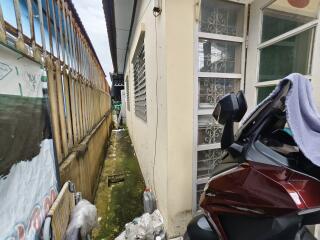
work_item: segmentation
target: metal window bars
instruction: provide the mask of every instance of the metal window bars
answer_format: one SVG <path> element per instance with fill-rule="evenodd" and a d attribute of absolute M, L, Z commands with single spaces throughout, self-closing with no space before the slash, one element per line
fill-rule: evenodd
<path fill-rule="evenodd" d="M 14 0 L 14 12 L 17 26 L 12 26 L 5 18 L 3 13 L 1 4 L 7 4 L 0 1 L 0 42 L 5 45 L 14 46 L 21 54 L 38 62 L 46 69 L 51 116 L 53 134 L 58 160 L 60 164 L 70 153 L 98 124 L 110 111 L 110 90 L 106 81 L 104 72 L 88 36 L 72 3 L 71 0 L 28 0 L 24 1 Z M 21 19 L 22 7 L 25 12 L 26 10 L 30 28 L 30 38 L 23 31 L 23 27 Z M 36 38 L 41 38 L 41 43 L 36 43 Z"/>

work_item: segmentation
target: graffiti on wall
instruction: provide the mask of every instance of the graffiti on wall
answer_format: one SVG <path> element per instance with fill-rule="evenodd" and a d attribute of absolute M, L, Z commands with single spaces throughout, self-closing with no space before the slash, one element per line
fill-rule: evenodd
<path fill-rule="evenodd" d="M 0 46 L 0 165 L 0 239 L 41 239 L 41 227 L 46 215 L 57 195 L 57 181 L 56 177 L 54 151 L 48 110 L 47 95 L 47 85 L 44 69 L 37 63 L 20 55 L 14 51 L 3 46 Z"/>

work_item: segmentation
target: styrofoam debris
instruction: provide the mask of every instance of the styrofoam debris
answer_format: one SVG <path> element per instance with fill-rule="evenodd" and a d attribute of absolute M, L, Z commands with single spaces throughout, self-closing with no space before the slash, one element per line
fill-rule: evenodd
<path fill-rule="evenodd" d="M 159 210 L 155 210 L 152 214 L 146 213 L 141 216 L 142 217 L 136 218 L 131 222 L 126 224 L 125 227 L 125 231 L 120 234 L 115 240 L 153 240 L 158 236 L 162 236 L 166 235 L 164 233 L 163 218 Z"/>
<path fill-rule="evenodd" d="M 116 238 L 114 239 L 117 240 L 125 240 L 126 238 L 125 239 L 126 235 L 125 237 L 125 231 L 124 231 Z"/>
<path fill-rule="evenodd" d="M 97 208 L 87 200 L 83 199 L 76 205 L 72 211 L 71 215 L 71 219 L 66 232 L 65 240 L 69 240 L 78 239 L 78 233 L 80 230 L 81 237 L 82 239 L 86 239 L 86 235 L 89 234 L 92 229 L 97 226 Z"/>

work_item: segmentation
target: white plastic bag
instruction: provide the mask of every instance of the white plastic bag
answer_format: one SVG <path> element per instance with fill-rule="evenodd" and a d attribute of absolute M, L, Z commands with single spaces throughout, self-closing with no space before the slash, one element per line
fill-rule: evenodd
<path fill-rule="evenodd" d="M 114 239 L 117 240 L 126 240 L 126 236 L 125 238 L 126 235 L 126 232 L 124 231 L 116 238 Z"/>
<path fill-rule="evenodd" d="M 153 233 L 154 231 L 155 235 L 159 235 L 164 229 L 163 228 L 163 222 L 164 224 L 163 218 L 159 210 L 157 210 L 159 209 L 155 210 L 151 216 L 151 224 L 153 228 Z"/>
<path fill-rule="evenodd" d="M 147 213 L 143 214 L 140 218 L 136 218 L 131 222 L 126 224 L 125 226 L 125 230 L 122 234 L 115 239 L 117 240 L 125 240 L 123 239 L 132 240 L 154 240 L 156 236 L 163 234 L 164 234 L 163 219 L 159 210 L 155 210 L 152 214 Z"/>

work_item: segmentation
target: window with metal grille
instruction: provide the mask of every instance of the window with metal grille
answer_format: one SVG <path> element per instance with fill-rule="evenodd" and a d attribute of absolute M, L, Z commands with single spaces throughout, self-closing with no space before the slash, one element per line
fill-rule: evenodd
<path fill-rule="evenodd" d="M 130 111 L 130 103 L 129 88 L 129 81 L 127 76 L 126 78 L 126 84 L 125 82 L 126 86 L 126 98 L 127 106 L 127 110 Z"/>
<path fill-rule="evenodd" d="M 245 55 L 243 50 L 245 46 L 244 36 L 246 32 L 245 25 L 247 4 L 243 4 L 245 1 L 240 0 L 241 4 L 235 2 L 231 0 L 201 0 L 201 12 L 198 24 L 198 29 L 196 45 L 198 46 L 198 67 L 195 81 L 195 89 L 197 89 L 198 102 L 195 111 L 195 117 L 198 123 L 194 133 L 197 134 L 197 141 L 195 141 L 197 152 L 194 167 L 194 173 L 196 180 L 194 187 L 194 193 L 197 201 L 194 202 L 194 210 L 198 209 L 199 205 L 199 198 L 205 184 L 210 178 L 216 166 L 220 163 L 223 152 L 220 148 L 220 143 L 223 130 L 223 126 L 219 125 L 212 117 L 212 111 L 221 97 L 230 92 L 236 92 L 239 90 L 244 77 L 243 72 Z"/>
<path fill-rule="evenodd" d="M 133 63 L 134 81 L 134 86 L 135 108 L 135 115 L 145 121 L 147 121 L 147 113 L 146 92 L 146 84 L 145 63 L 145 52 L 144 43 L 142 40 L 141 44 L 138 44 L 138 45 L 135 56 L 132 63 Z"/>

